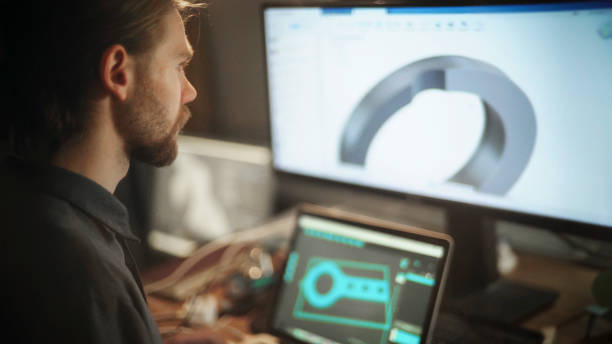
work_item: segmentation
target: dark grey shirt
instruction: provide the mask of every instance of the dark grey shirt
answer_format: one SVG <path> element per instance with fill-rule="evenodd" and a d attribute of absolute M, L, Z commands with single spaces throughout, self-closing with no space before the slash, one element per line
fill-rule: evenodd
<path fill-rule="evenodd" d="M 1 228 L 0 259 L 2 278 L 0 301 L 0 326 L 4 327 L 3 335 L 17 342 L 88 343 L 161 343 L 161 337 L 149 311 L 135 264 L 126 244 L 126 240 L 138 240 L 130 230 L 127 210 L 120 201 L 100 185 L 82 176 L 57 167 L 37 165 L 14 158 L 9 158 L 0 164 L 0 224 Z"/>

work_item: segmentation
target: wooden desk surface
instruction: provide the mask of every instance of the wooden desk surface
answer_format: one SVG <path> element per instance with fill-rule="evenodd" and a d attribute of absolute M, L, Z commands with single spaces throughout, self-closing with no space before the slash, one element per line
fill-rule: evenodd
<path fill-rule="evenodd" d="M 517 267 L 504 277 L 512 280 L 530 285 L 553 289 L 559 291 L 560 295 L 554 305 L 524 321 L 522 325 L 530 329 L 538 331 L 547 330 L 549 343 L 559 344 L 581 343 L 586 331 L 588 318 L 585 307 L 594 303 L 590 290 L 593 281 L 599 271 L 596 269 L 550 258 L 524 253 L 519 253 Z M 153 315 L 167 314 L 179 310 L 183 304 L 153 295 L 149 295 L 149 304 Z M 231 323 L 232 328 L 237 328 L 245 332 L 250 332 L 250 324 L 253 319 L 264 316 L 260 311 L 256 309 L 242 316 L 225 316 L 223 320 L 224 324 Z M 165 337 L 166 343 L 178 343 L 185 338 L 191 338 L 204 337 L 211 332 L 211 328 L 202 327 L 189 329 L 189 333 Z M 596 335 L 612 331 L 612 324 L 599 320 L 596 325 L 592 334 Z M 178 325 L 179 321 L 163 321 L 158 321 L 162 334 L 169 333 Z M 169 264 L 166 268 L 156 269 L 144 274 L 143 279 L 150 281 L 163 275 L 162 271 L 168 271 Z M 233 335 L 231 331 L 223 330 L 217 331 L 223 338 L 228 339 L 232 342 L 240 342 L 239 335 Z M 606 341 L 598 341 L 595 343 L 606 343 Z M 198 341 L 188 341 L 193 344 Z M 217 293 L 224 292 L 217 289 Z"/>

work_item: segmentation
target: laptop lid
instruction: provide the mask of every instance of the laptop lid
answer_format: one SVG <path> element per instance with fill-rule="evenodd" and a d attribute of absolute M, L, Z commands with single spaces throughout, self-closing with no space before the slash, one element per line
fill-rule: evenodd
<path fill-rule="evenodd" d="M 272 332 L 285 340 L 306 343 L 380 344 L 389 343 L 403 344 L 426 343 L 430 338 L 442 295 L 452 249 L 452 239 L 447 235 L 418 228 L 387 222 L 341 211 L 310 205 L 302 205 L 298 211 L 296 225 L 270 325 Z"/>

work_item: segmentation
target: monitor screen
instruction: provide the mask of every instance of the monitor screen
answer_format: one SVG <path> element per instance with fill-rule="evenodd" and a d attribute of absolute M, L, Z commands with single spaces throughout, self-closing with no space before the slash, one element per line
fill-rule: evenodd
<path fill-rule="evenodd" d="M 271 132 L 275 168 L 280 171 L 435 199 L 451 201 L 605 227 L 612 226 L 612 42 L 612 3 L 601 1 L 577 3 L 435 7 L 373 6 L 353 7 L 265 6 L 263 11 Z"/>

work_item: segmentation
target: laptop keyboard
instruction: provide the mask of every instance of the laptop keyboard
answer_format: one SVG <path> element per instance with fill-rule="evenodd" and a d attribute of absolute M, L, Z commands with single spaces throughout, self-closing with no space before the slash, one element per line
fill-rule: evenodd
<path fill-rule="evenodd" d="M 439 314 L 432 342 L 434 344 L 472 343 L 475 344 L 489 344 L 493 343 L 500 344 L 539 344 L 543 342 L 543 334 L 518 327 L 514 325 L 509 325 L 493 323 L 489 323 L 479 320 L 469 320 L 466 317 L 447 312 L 443 312 Z"/>

